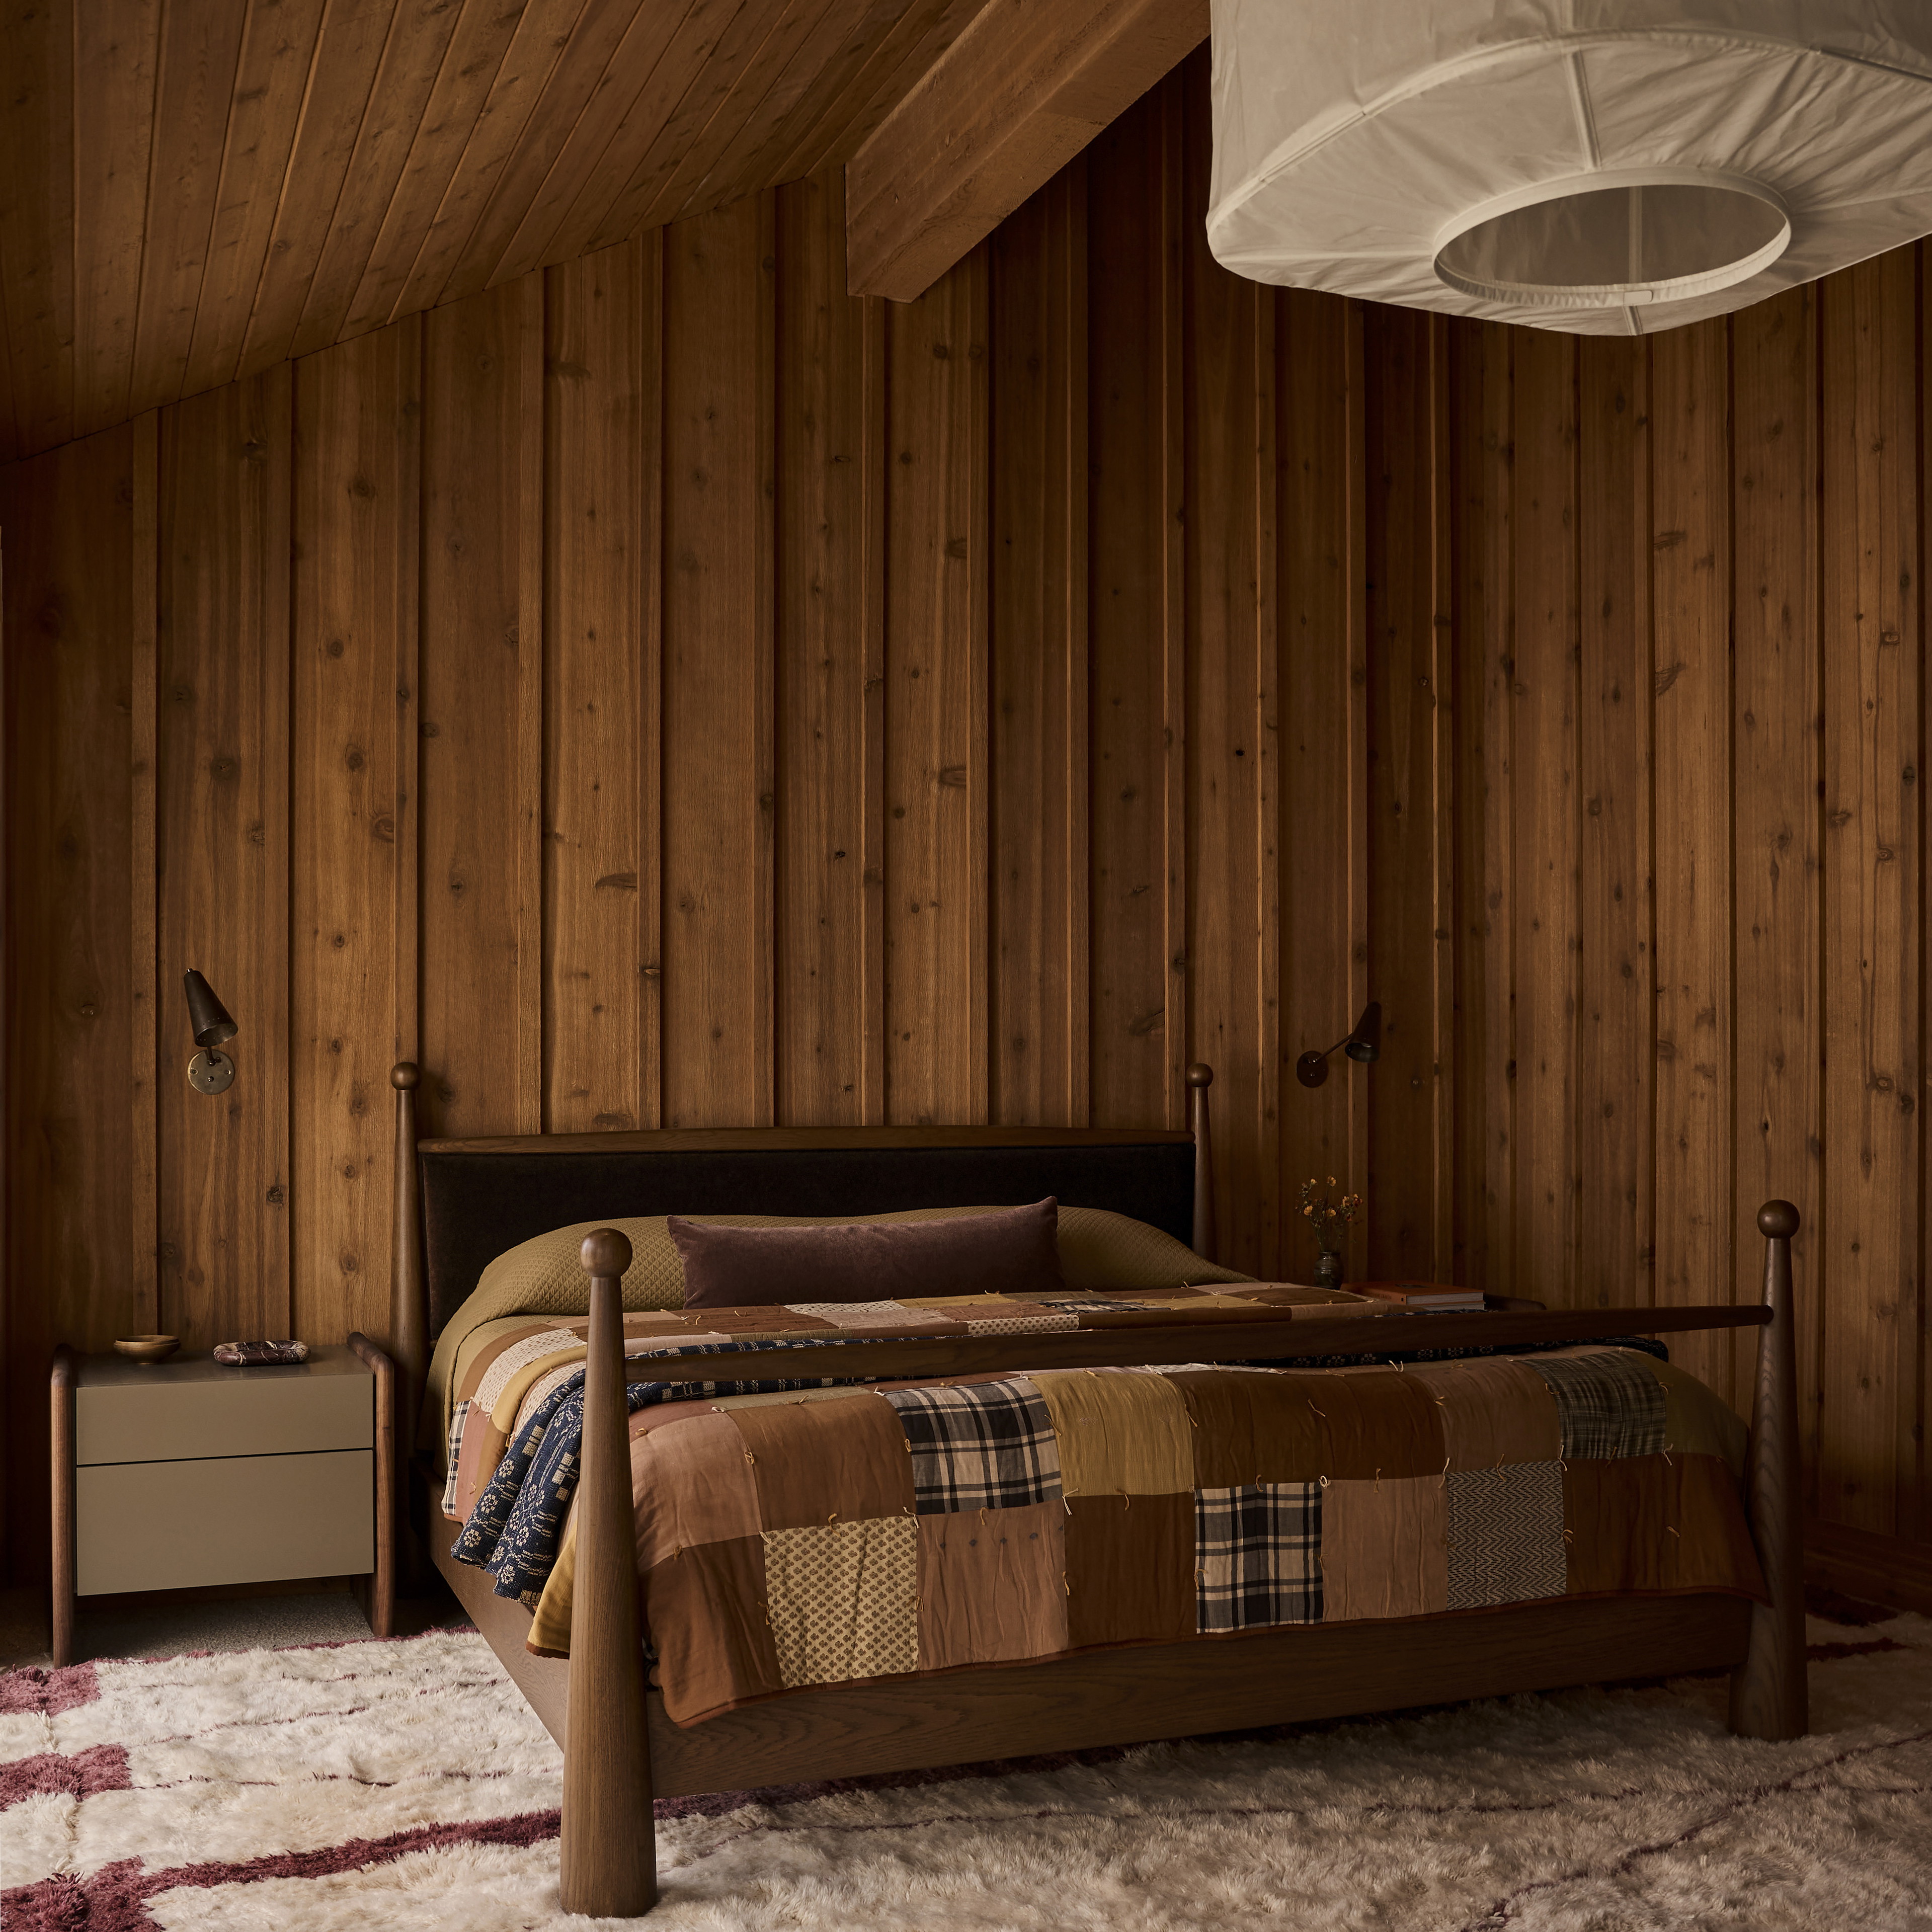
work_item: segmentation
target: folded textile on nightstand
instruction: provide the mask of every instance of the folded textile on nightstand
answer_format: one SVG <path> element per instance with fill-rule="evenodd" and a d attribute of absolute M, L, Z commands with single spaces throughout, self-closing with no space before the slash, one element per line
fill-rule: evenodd
<path fill-rule="evenodd" d="M 224 1365 L 241 1366 L 299 1364 L 307 1360 L 309 1352 L 308 1344 L 297 1340 L 268 1340 L 248 1342 L 227 1342 L 218 1345 L 212 1352 L 214 1359 Z"/>

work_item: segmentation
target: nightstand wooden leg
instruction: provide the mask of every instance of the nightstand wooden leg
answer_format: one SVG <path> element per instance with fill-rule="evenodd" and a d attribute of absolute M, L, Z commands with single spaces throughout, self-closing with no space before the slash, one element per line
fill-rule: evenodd
<path fill-rule="evenodd" d="M 397 1560 L 396 1435 L 395 1367 L 389 1356 L 359 1330 L 349 1336 L 348 1346 L 370 1370 L 374 1378 L 374 1456 L 375 1474 L 374 1570 L 368 1580 L 364 1607 L 374 1636 L 386 1639 L 393 1634 Z"/>
<path fill-rule="evenodd" d="M 74 1380 L 78 1364 L 75 1352 L 64 1343 L 55 1351 L 50 1379 L 50 1444 L 52 1538 L 50 1590 L 50 1651 L 55 1666 L 65 1666 L 73 1661 L 76 1600 L 75 1585 Z"/>

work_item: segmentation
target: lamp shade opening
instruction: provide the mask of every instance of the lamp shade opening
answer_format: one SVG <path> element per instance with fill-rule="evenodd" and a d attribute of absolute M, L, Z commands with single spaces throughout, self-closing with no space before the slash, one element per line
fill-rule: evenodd
<path fill-rule="evenodd" d="M 189 969 L 184 975 L 184 986 L 194 1039 L 198 1047 L 211 1049 L 236 1037 L 238 1028 L 199 969 Z"/>
<path fill-rule="evenodd" d="M 1382 1034 L 1382 1010 L 1378 1000 L 1368 1003 L 1344 1048 L 1348 1058 L 1363 1064 L 1376 1061 L 1380 1058 Z"/>
<path fill-rule="evenodd" d="M 1708 293 L 1748 279 L 1778 258 L 1791 240 L 1791 224 L 1775 197 L 1750 184 L 1720 180 L 1642 181 L 1609 186 L 1598 174 L 1540 189 L 1530 201 L 1512 196 L 1454 226 L 1436 254 L 1436 274 L 1448 287 L 1486 301 L 1570 307 L 1619 303 L 1648 305 Z"/>

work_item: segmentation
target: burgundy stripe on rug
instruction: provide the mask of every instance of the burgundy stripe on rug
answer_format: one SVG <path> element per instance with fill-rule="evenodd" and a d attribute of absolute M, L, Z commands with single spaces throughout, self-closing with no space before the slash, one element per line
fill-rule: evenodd
<path fill-rule="evenodd" d="M 116 1862 L 85 1879 L 62 1874 L 32 1885 L 0 1892 L 0 1923 L 13 1932 L 154 1932 L 157 1924 L 146 1909 L 148 1898 L 180 1886 L 206 1887 L 283 1878 L 315 1879 L 388 1862 L 419 1851 L 464 1844 L 526 1846 L 558 1834 L 560 1814 L 554 1810 L 466 1823 L 422 1826 L 380 1840 L 356 1840 L 311 1852 L 278 1854 L 239 1862 L 214 1862 L 145 1872 L 138 1858 Z"/>
<path fill-rule="evenodd" d="M 50 1717 L 98 1699 L 100 1694 L 94 1664 L 88 1662 L 62 1667 L 30 1666 L 0 1672 L 0 1714 L 37 1713 Z"/>
<path fill-rule="evenodd" d="M 103 1792 L 130 1788 L 130 1769 L 124 1747 L 104 1744 L 90 1747 L 75 1754 L 46 1753 L 0 1765 L 0 1810 L 33 1796 L 64 1792 L 81 1799 Z"/>

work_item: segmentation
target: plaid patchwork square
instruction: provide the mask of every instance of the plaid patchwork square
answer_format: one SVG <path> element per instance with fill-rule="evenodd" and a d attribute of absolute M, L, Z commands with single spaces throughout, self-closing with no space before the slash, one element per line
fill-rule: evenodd
<path fill-rule="evenodd" d="M 1016 1380 L 952 1388 L 918 1388 L 880 1392 L 898 1414 L 912 1459 L 916 1513 L 924 1515 L 992 1508 L 1019 1508 L 1062 1498 L 1058 1444 L 1046 1406 L 1030 1382 Z"/>
<path fill-rule="evenodd" d="M 1526 1356 L 1519 1358 L 1549 1384 L 1557 1404 L 1564 1459 L 1619 1458 L 1659 1454 L 1666 1444 L 1666 1402 L 1662 1382 L 1645 1366 L 1647 1358 L 1640 1354 L 1607 1352 L 1576 1358 Z"/>
<path fill-rule="evenodd" d="M 442 1507 L 446 1516 L 454 1516 L 461 1447 L 472 1403 L 466 1400 L 457 1404 L 451 1422 L 447 1453 L 446 1478 Z"/>
<path fill-rule="evenodd" d="M 1202 1490 L 1196 1492 L 1197 1630 L 1204 1634 L 1321 1620 L 1324 1611 L 1321 1567 L 1322 1493 L 1318 1483 L 1288 1483 Z"/>

